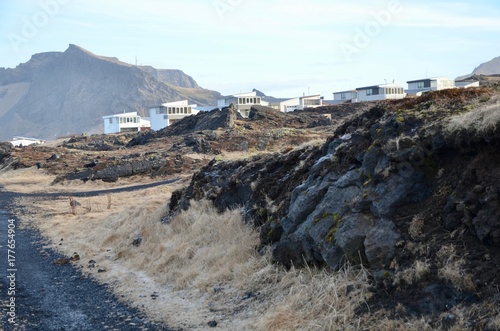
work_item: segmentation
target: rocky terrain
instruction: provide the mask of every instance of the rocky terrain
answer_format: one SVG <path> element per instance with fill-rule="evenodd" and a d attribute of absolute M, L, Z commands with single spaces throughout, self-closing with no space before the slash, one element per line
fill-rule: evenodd
<path fill-rule="evenodd" d="M 414 316 L 436 316 L 461 303 L 498 302 L 500 229 L 499 217 L 498 156 L 499 137 L 496 126 L 500 117 L 500 97 L 495 89 L 476 89 L 433 92 L 420 98 L 380 103 L 342 123 L 324 145 L 230 162 L 211 162 L 194 175 L 190 186 L 173 194 L 170 213 L 188 208 L 191 200 L 210 199 L 222 211 L 227 208 L 242 208 L 246 218 L 260 228 L 262 246 L 271 248 L 274 259 L 288 267 L 313 264 L 338 270 L 347 262 L 366 265 L 372 272 L 375 294 L 372 304 L 382 307 L 402 306 L 405 313 Z M 483 330 L 488 321 L 480 321 L 480 316 L 472 314 L 469 324 Z M 449 322 L 452 326 L 456 316 L 451 315 Z"/>
<path fill-rule="evenodd" d="M 254 107 L 248 120 L 241 118 L 234 109 L 229 107 L 222 110 L 215 110 L 188 117 L 158 132 L 127 133 L 110 135 L 77 135 L 61 141 L 57 146 L 30 146 L 22 148 L 14 148 L 8 143 L 1 143 L 0 148 L 1 169 L 15 169 L 34 166 L 45 169 L 51 174 L 58 175 L 56 183 L 66 180 L 102 180 L 108 182 L 114 182 L 120 178 L 138 175 L 156 178 L 189 175 L 216 158 L 224 159 L 226 153 L 234 153 L 236 158 L 243 158 L 248 155 L 273 152 L 296 147 L 313 140 L 326 139 L 339 120 L 331 120 L 321 113 L 299 114 L 281 114 L 272 109 L 264 107 Z M 342 116 L 348 116 L 365 108 L 364 104 L 344 111 Z"/>
<path fill-rule="evenodd" d="M 214 91 L 203 89 L 189 76 L 179 70 L 161 70 L 145 66 L 136 66 L 122 62 L 115 58 L 99 56 L 75 45 L 70 45 L 66 52 L 50 52 L 33 55 L 30 61 L 21 64 L 15 68 L 0 68 L 0 141 L 8 140 L 15 136 L 25 136 L 51 140 L 61 136 L 88 132 L 95 133 L 102 132 L 102 116 L 118 113 L 136 111 L 143 116 L 149 116 L 148 111 L 149 107 L 163 102 L 176 101 L 186 99 L 201 106 L 214 105 L 221 94 Z"/>
<path fill-rule="evenodd" d="M 455 307 L 465 307 L 466 329 L 493 330 L 498 313 L 500 252 L 499 157 L 500 136 L 497 129 L 500 118 L 500 91 L 495 87 L 431 92 L 421 97 L 392 101 L 332 106 L 284 115 L 263 107 L 254 107 L 248 119 L 239 118 L 232 107 L 192 116 L 158 132 L 135 134 L 76 136 L 53 147 L 44 146 L 16 148 L 0 145 L 0 159 L 3 169 L 36 166 L 58 176 L 53 185 L 67 181 L 119 181 L 122 177 L 145 176 L 154 178 L 192 176 L 190 185 L 174 193 L 165 220 L 189 206 L 192 200 L 209 199 L 221 211 L 240 208 L 245 218 L 260 230 L 260 252 L 270 250 L 275 261 L 289 268 L 311 265 L 338 271 L 346 264 L 363 265 L 370 271 L 372 296 L 366 306 L 359 307 L 359 315 L 384 309 L 401 318 L 424 318 L 437 328 L 449 330 L 458 323 Z"/>

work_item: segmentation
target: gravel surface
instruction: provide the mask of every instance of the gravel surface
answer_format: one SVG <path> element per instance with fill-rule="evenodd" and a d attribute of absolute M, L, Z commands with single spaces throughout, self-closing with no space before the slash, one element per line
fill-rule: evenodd
<path fill-rule="evenodd" d="M 43 247 L 43 239 L 37 231 L 32 229 L 20 229 L 17 219 L 6 212 L 9 204 L 13 197 L 21 195 L 5 192 L 0 192 L 0 293 L 1 319 L 0 330 L 126 330 L 172 330 L 160 324 L 150 321 L 140 312 L 117 300 L 108 288 L 84 276 L 70 264 L 59 265 L 53 264 L 54 260 L 63 257 L 52 250 Z M 8 257 L 8 239 L 15 239 L 15 248 L 11 246 L 15 259 Z M 8 238 L 9 223 L 11 228 L 15 225 L 15 237 Z M 15 316 L 15 324 L 8 320 L 11 316 Z M 15 309 L 15 315 L 10 312 Z"/>

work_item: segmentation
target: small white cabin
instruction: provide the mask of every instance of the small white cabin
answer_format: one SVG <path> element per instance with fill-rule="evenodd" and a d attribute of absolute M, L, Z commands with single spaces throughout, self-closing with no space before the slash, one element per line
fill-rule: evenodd
<path fill-rule="evenodd" d="M 319 107 L 323 105 L 323 98 L 319 95 L 312 95 L 310 96 L 306 96 L 294 98 L 276 102 L 275 103 L 271 103 L 270 107 L 280 110 L 282 112 L 290 112 L 296 110 L 303 110 L 307 108 L 315 108 Z"/>
<path fill-rule="evenodd" d="M 346 91 L 336 92 L 333 93 L 334 101 L 335 104 L 344 103 L 356 103 L 358 100 L 358 91 L 356 90 L 350 90 Z"/>
<path fill-rule="evenodd" d="M 34 145 L 44 144 L 45 142 L 44 140 L 40 139 L 33 138 L 19 137 L 15 137 L 10 141 L 9 141 L 12 145 L 16 147 L 20 147 Z"/>
<path fill-rule="evenodd" d="M 130 112 L 128 113 L 124 113 L 106 116 L 103 117 L 104 125 L 104 133 L 107 134 L 125 132 L 137 132 L 147 130 L 151 127 L 149 118 L 142 118 L 135 112 Z"/>
<path fill-rule="evenodd" d="M 426 92 L 446 89 L 450 89 L 455 88 L 455 81 L 446 77 L 437 77 L 433 78 L 428 78 L 410 81 L 407 82 L 408 86 L 408 90 L 406 91 L 407 95 L 414 96 L 419 96 Z"/>
<path fill-rule="evenodd" d="M 195 115 L 200 111 L 195 104 L 189 104 L 188 100 L 183 100 L 181 101 L 165 103 L 158 106 L 151 107 L 149 111 L 151 123 L 151 129 L 157 131 L 169 126 L 175 122 L 188 116 Z"/>
<path fill-rule="evenodd" d="M 269 106 L 269 102 L 263 101 L 261 97 L 257 95 L 257 91 L 252 91 L 254 92 L 243 93 L 231 95 L 224 98 L 218 100 L 218 107 L 221 109 L 229 106 L 233 103 L 237 110 L 244 117 L 248 117 L 250 112 L 251 107 L 257 105 L 265 106 Z"/>
<path fill-rule="evenodd" d="M 357 88 L 358 96 L 358 102 L 367 101 L 375 101 L 393 99 L 401 99 L 406 97 L 406 94 L 403 87 L 402 87 L 396 83 L 391 83 L 385 84 L 376 85 L 365 87 Z"/>

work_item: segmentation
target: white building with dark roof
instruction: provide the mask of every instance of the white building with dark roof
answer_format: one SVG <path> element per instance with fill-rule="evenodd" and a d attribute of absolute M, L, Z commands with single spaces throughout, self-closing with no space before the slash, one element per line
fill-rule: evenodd
<path fill-rule="evenodd" d="M 455 81 L 446 77 L 436 77 L 434 78 L 428 78 L 416 80 L 409 81 L 407 82 L 408 86 L 408 90 L 406 90 L 407 95 L 412 96 L 419 96 L 426 92 L 447 89 L 451 89 L 456 87 Z"/>
<path fill-rule="evenodd" d="M 383 84 L 364 87 L 357 88 L 358 102 L 367 101 L 389 100 L 392 99 L 401 99 L 407 96 L 403 87 L 396 83 L 389 83 L 387 84 Z"/>
<path fill-rule="evenodd" d="M 334 104 L 345 103 L 356 103 L 358 100 L 358 91 L 356 90 L 347 90 L 349 91 L 334 92 L 333 95 L 333 102 Z"/>

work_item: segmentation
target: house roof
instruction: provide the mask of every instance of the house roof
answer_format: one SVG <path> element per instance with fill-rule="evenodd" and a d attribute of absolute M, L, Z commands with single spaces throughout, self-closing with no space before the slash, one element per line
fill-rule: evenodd
<path fill-rule="evenodd" d="M 361 87 L 355 89 L 357 90 L 364 90 L 373 88 L 388 87 L 403 87 L 397 83 L 386 83 L 388 84 L 371 85 L 373 86 Z"/>
<path fill-rule="evenodd" d="M 319 98 L 322 96 L 319 94 L 315 95 L 305 96 L 299 97 L 303 99 L 314 98 Z"/>
<path fill-rule="evenodd" d="M 256 91 L 250 92 L 234 94 L 227 96 L 225 97 L 255 97 L 257 96 L 257 92 Z"/>
<path fill-rule="evenodd" d="M 119 117 L 123 117 L 138 116 L 137 112 L 131 112 L 127 113 L 120 113 L 111 115 L 103 116 L 104 119 L 109 118 Z"/>
<path fill-rule="evenodd" d="M 347 93 L 357 92 L 357 90 L 347 90 L 345 91 L 333 92 L 334 94 Z"/>
<path fill-rule="evenodd" d="M 429 81 L 446 80 L 452 80 L 447 77 L 434 77 L 430 78 L 427 78 L 415 80 L 409 81 L 406 82 L 408 83 L 412 83 L 424 81 Z"/>
<path fill-rule="evenodd" d="M 17 137 L 13 137 L 12 141 L 24 140 L 27 141 L 35 141 L 33 142 L 40 141 L 44 141 L 44 140 L 36 138 L 32 138 L 16 136 Z"/>

